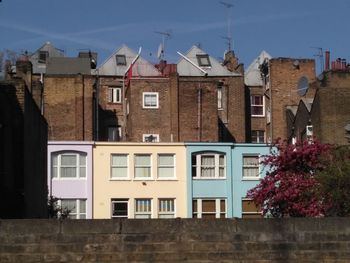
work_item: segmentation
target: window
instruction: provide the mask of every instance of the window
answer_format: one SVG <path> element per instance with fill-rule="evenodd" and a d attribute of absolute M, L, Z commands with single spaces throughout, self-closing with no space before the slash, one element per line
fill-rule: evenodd
<path fill-rule="evenodd" d="M 142 178 L 140 179 L 147 178 L 151 178 L 151 155 L 149 154 L 143 154 L 141 155 L 135 155 L 135 178 Z"/>
<path fill-rule="evenodd" d="M 46 61 L 49 56 L 49 55 L 48 51 L 39 51 L 39 55 L 38 62 L 41 63 L 46 63 Z"/>
<path fill-rule="evenodd" d="M 86 176 L 86 154 L 82 153 L 66 152 L 68 153 L 54 154 L 52 156 L 52 177 L 55 178 L 85 178 Z"/>
<path fill-rule="evenodd" d="M 226 199 L 194 199 L 193 202 L 193 218 L 226 218 Z"/>
<path fill-rule="evenodd" d="M 264 97 L 261 95 L 252 95 L 251 98 L 251 115 L 254 117 L 262 117 L 265 115 L 264 108 Z"/>
<path fill-rule="evenodd" d="M 143 108 L 151 109 L 155 109 L 158 108 L 158 92 L 144 92 L 143 95 Z"/>
<path fill-rule="evenodd" d="M 252 133 L 252 143 L 264 143 L 265 139 L 265 132 L 260 130 L 253 130 Z"/>
<path fill-rule="evenodd" d="M 175 200 L 173 199 L 159 199 L 159 205 L 158 210 L 159 208 L 158 217 L 159 218 L 175 218 Z"/>
<path fill-rule="evenodd" d="M 121 103 L 121 99 L 122 89 L 117 87 L 109 87 L 108 90 L 108 102 L 111 103 Z"/>
<path fill-rule="evenodd" d="M 126 65 L 126 56 L 124 55 L 116 55 L 116 64 L 119 65 Z"/>
<path fill-rule="evenodd" d="M 193 154 L 192 157 L 192 177 L 195 178 L 205 178 L 210 179 L 221 178 L 225 178 L 225 155 L 223 154 L 205 153 L 203 154 L 196 154 L 198 155 Z"/>
<path fill-rule="evenodd" d="M 255 204 L 251 199 L 242 199 L 242 218 L 262 218 L 262 213 L 260 207 Z"/>
<path fill-rule="evenodd" d="M 218 107 L 218 109 L 223 109 L 223 103 L 222 99 L 223 101 L 222 94 L 222 89 L 223 89 L 222 85 L 219 85 L 217 89 L 217 95 L 218 103 L 217 101 Z"/>
<path fill-rule="evenodd" d="M 143 142 L 159 142 L 159 134 L 143 134 Z"/>
<path fill-rule="evenodd" d="M 172 154 L 159 154 L 158 157 L 158 178 L 162 178 L 160 179 L 167 178 L 174 178 L 175 176 L 175 165 L 174 160 L 175 162 L 175 156 Z"/>
<path fill-rule="evenodd" d="M 61 213 L 64 213 L 68 215 L 68 218 L 73 219 L 86 219 L 86 200 L 78 199 L 60 199 L 58 203 L 61 208 Z"/>
<path fill-rule="evenodd" d="M 123 179 L 128 178 L 128 155 L 126 154 L 112 154 L 111 157 L 111 179 Z"/>
<path fill-rule="evenodd" d="M 254 155 L 250 156 L 243 156 L 243 178 L 246 179 L 258 179 L 259 177 L 259 156 L 257 155 Z"/>
<path fill-rule="evenodd" d="M 199 66 L 202 67 L 210 67 L 211 65 L 210 60 L 208 54 L 199 54 L 201 55 L 196 55 L 198 63 Z"/>
<path fill-rule="evenodd" d="M 271 111 L 268 107 L 267 110 L 266 122 L 268 125 L 271 121 Z"/>
<path fill-rule="evenodd" d="M 147 218 L 151 218 L 152 216 L 152 212 L 151 199 L 135 199 L 135 218 L 145 219 Z"/>
<path fill-rule="evenodd" d="M 264 81 L 265 85 L 265 89 L 268 90 L 270 87 L 270 77 L 268 73 L 265 77 Z"/>
<path fill-rule="evenodd" d="M 128 218 L 128 199 L 112 199 L 111 204 L 111 210 L 112 218 Z"/>

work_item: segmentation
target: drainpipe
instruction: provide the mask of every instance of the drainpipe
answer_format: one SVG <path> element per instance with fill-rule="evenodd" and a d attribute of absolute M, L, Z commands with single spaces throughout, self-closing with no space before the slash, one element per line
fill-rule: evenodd
<path fill-rule="evenodd" d="M 139 58 L 142 50 L 142 47 L 140 47 L 138 53 L 131 63 L 127 69 L 124 73 L 122 81 L 123 93 L 123 109 L 124 117 L 123 132 L 123 136 L 125 142 L 126 136 L 125 138 L 126 132 L 127 114 L 127 104 L 126 106 L 127 101 L 126 99 L 127 87 L 125 84 L 125 77 L 130 69 L 131 71 L 132 69 L 132 67 L 136 62 Z"/>
<path fill-rule="evenodd" d="M 197 96 L 197 107 L 198 105 L 197 112 L 197 119 L 198 135 L 198 141 L 200 141 L 202 140 L 201 129 L 201 102 L 202 90 L 199 82 Z"/>

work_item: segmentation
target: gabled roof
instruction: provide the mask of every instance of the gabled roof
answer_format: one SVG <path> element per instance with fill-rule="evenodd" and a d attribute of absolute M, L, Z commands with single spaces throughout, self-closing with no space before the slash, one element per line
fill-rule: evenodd
<path fill-rule="evenodd" d="M 262 86 L 263 84 L 259 67 L 266 59 L 268 60 L 272 58 L 266 51 L 262 51 L 258 57 L 251 63 L 245 72 L 245 85 L 248 86 Z"/>
<path fill-rule="evenodd" d="M 305 107 L 307 108 L 308 112 L 310 112 L 312 107 L 313 101 L 315 99 L 311 98 L 302 98 L 300 102 L 301 104 L 301 102 L 304 103 Z"/>
<path fill-rule="evenodd" d="M 39 63 L 39 57 L 40 51 L 44 51 L 48 52 L 48 56 L 49 58 L 56 57 L 64 57 L 64 52 L 61 50 L 53 46 L 50 42 L 47 42 L 37 50 L 31 55 L 29 59 L 31 62 L 33 66 L 33 73 L 35 74 L 46 73 L 46 63 Z"/>
<path fill-rule="evenodd" d="M 114 76 L 124 76 L 124 75 L 132 62 L 137 55 L 137 53 L 125 45 L 124 45 L 118 49 L 103 63 L 99 66 L 97 71 L 99 75 Z M 132 76 L 143 76 L 147 77 L 152 76 L 161 76 L 161 73 L 150 63 L 146 60 L 140 56 L 136 62 L 133 66 L 132 71 Z M 126 65 L 117 65 L 116 59 L 116 55 L 124 55 L 126 60 Z"/>
<path fill-rule="evenodd" d="M 204 69 L 203 70 L 208 73 L 207 76 L 240 76 L 241 74 L 234 72 L 229 71 L 229 70 L 214 58 L 210 56 L 205 52 L 196 46 L 192 46 L 190 50 L 185 54 L 184 54 L 191 62 L 188 61 L 184 58 L 182 56 L 177 64 L 177 71 L 180 76 L 203 76 L 206 74 L 198 68 Z M 197 55 L 208 55 L 210 62 L 211 67 L 200 67 L 197 57 Z M 192 65 L 195 64 L 196 66 Z"/>
<path fill-rule="evenodd" d="M 286 107 L 287 111 L 289 110 L 293 115 L 294 116 L 295 116 L 297 112 L 298 106 L 288 106 Z"/>

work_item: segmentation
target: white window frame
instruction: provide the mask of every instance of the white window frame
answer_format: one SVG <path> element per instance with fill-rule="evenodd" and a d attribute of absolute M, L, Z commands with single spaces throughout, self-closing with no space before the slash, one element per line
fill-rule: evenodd
<path fill-rule="evenodd" d="M 111 218 L 129 218 L 129 206 L 130 208 L 129 204 L 129 200 L 128 199 L 124 199 L 120 198 L 122 199 L 112 199 L 111 202 Z M 119 204 L 117 203 L 122 203 L 127 205 L 127 215 L 123 215 L 115 216 L 113 214 L 114 209 L 113 211 L 113 207 L 114 208 L 113 204 Z"/>
<path fill-rule="evenodd" d="M 176 155 L 172 153 L 160 153 L 159 155 L 158 153 L 157 160 L 158 167 L 157 172 L 157 179 L 162 180 L 176 179 Z M 160 161 L 159 160 L 161 156 L 172 156 L 173 158 L 173 164 L 171 165 L 160 165 Z M 160 168 L 173 168 L 173 175 L 170 177 L 160 177 Z"/>
<path fill-rule="evenodd" d="M 134 179 L 137 180 L 152 180 L 152 154 L 144 153 L 140 153 L 142 154 L 135 154 L 134 157 Z M 136 165 L 136 158 L 139 156 L 149 156 L 150 161 L 149 165 Z M 150 174 L 148 177 L 138 177 L 136 172 L 136 168 L 149 168 Z"/>
<path fill-rule="evenodd" d="M 108 98 L 107 98 L 109 103 L 121 103 L 122 99 L 122 89 L 119 87 L 115 87 L 112 86 L 108 87 Z"/>
<path fill-rule="evenodd" d="M 151 142 L 157 142 L 161 141 L 159 139 L 159 134 L 143 134 L 142 137 L 142 141 L 145 142 L 146 142 L 146 138 L 150 136 L 152 136 L 156 139 L 155 140 Z"/>
<path fill-rule="evenodd" d="M 226 179 L 226 159 L 227 161 L 226 154 L 224 153 L 218 153 L 206 152 L 208 153 L 195 154 L 196 158 L 196 164 L 192 164 L 192 168 L 194 165 L 196 168 L 196 176 L 191 175 L 193 179 Z M 203 156 L 214 156 L 214 168 L 215 172 L 214 173 L 214 177 L 210 177 L 204 176 L 201 175 L 201 167 L 202 169 L 201 158 Z M 220 165 L 220 156 L 223 155 L 224 159 L 224 165 Z M 224 176 L 220 177 L 220 168 L 224 168 Z"/>
<path fill-rule="evenodd" d="M 255 115 L 252 113 L 251 116 L 254 117 L 265 117 L 265 97 L 264 95 L 260 95 L 252 94 L 251 97 L 251 112 L 254 112 L 252 111 L 253 107 L 261 107 L 262 109 L 262 114 L 259 114 Z M 253 100 L 252 98 L 255 97 L 262 97 L 262 105 L 260 104 L 253 104 Z"/>
<path fill-rule="evenodd" d="M 260 162 L 261 158 L 260 154 L 243 154 L 242 157 L 242 179 L 245 180 L 257 180 L 261 179 L 261 167 Z M 258 168 L 258 172 L 257 176 L 252 177 L 248 177 L 243 174 L 245 174 L 244 172 L 245 168 L 249 168 L 253 169 Z M 257 165 L 244 165 L 244 158 L 246 157 L 257 157 L 258 163 Z"/>
<path fill-rule="evenodd" d="M 137 219 L 145 219 L 152 218 L 153 204 L 153 200 L 150 198 L 135 198 L 134 207 L 134 218 Z M 137 211 L 138 205 L 137 206 L 138 201 L 143 202 L 149 202 L 149 211 L 147 210 L 141 211 Z"/>
<path fill-rule="evenodd" d="M 110 170 L 110 179 L 113 180 L 128 180 L 130 179 L 129 174 L 129 154 L 119 153 L 113 153 L 111 154 L 110 165 L 111 169 Z M 122 168 L 126 168 L 126 176 L 124 177 L 113 177 L 112 174 L 113 174 L 112 172 L 113 168 L 117 168 L 115 169 Z M 126 155 L 126 165 L 113 165 L 113 157 L 115 157 L 116 156 L 121 156 L 125 157 Z"/>
<path fill-rule="evenodd" d="M 223 110 L 223 86 L 221 85 L 220 84 L 217 88 L 217 96 L 218 102 L 217 100 L 218 108 L 219 110 Z"/>
<path fill-rule="evenodd" d="M 224 218 L 227 218 L 227 199 L 225 198 L 194 198 L 193 201 L 196 200 L 197 202 L 197 212 L 194 212 L 194 210 L 192 207 L 192 214 L 195 214 L 198 216 L 195 218 L 202 218 L 202 215 L 207 214 L 213 214 L 214 212 L 203 212 L 202 209 L 202 201 L 215 201 L 215 214 L 215 218 L 221 218 L 221 215 L 224 215 Z M 225 203 L 225 211 L 221 211 L 221 201 L 224 201 Z M 195 217 L 192 215 L 193 219 Z"/>
<path fill-rule="evenodd" d="M 262 217 L 263 212 L 262 211 L 258 212 L 244 212 L 243 209 L 243 201 L 249 201 L 249 202 L 253 201 L 252 199 L 248 198 L 242 198 L 241 205 L 241 216 L 243 219 L 243 215 L 260 215 Z"/>
<path fill-rule="evenodd" d="M 261 141 L 260 142 L 259 137 L 258 135 L 256 136 L 257 140 L 257 141 L 254 142 L 252 138 L 252 143 L 265 143 L 265 136 L 266 134 L 264 130 L 252 130 L 252 136 L 251 136 L 253 139 L 253 132 L 257 132 L 258 133 L 262 132 L 263 134 L 263 140 Z"/>
<path fill-rule="evenodd" d="M 116 61 L 116 65 L 119 66 L 125 66 L 127 65 L 126 56 L 122 54 L 116 54 L 115 57 Z M 121 62 L 119 59 L 119 58 L 123 60 Z"/>
<path fill-rule="evenodd" d="M 64 151 L 66 152 L 61 152 L 57 153 L 53 152 L 51 155 L 51 178 L 55 180 L 59 179 L 60 180 L 82 179 L 86 180 L 87 176 L 87 154 L 83 152 L 76 152 Z M 61 160 L 62 156 L 74 156 L 72 155 L 76 156 L 76 162 L 75 166 L 71 166 L 71 167 L 75 167 L 76 171 L 74 177 L 61 177 L 61 168 L 62 170 Z M 80 165 L 80 160 L 81 156 L 85 158 L 85 165 Z M 85 172 L 84 176 L 80 176 L 80 170 L 81 168 L 85 168 Z M 55 165 L 53 161 L 53 157 L 54 159 L 56 155 L 57 160 L 57 164 Z M 54 171 L 56 168 L 56 175 L 54 178 Z M 69 166 L 64 166 L 67 167 Z"/>
<path fill-rule="evenodd" d="M 176 218 L 176 199 L 174 198 L 159 198 L 158 201 L 158 218 L 165 218 L 163 219 L 170 218 Z M 162 212 L 161 209 L 162 207 L 161 202 L 168 202 L 170 203 L 165 205 L 166 206 L 164 210 L 162 208 Z M 172 204 L 169 204 L 171 203 L 172 201 Z M 171 208 L 169 209 L 167 208 Z M 172 208 L 172 211 L 171 209 Z"/>
<path fill-rule="evenodd" d="M 142 102 L 142 104 L 144 109 L 158 109 L 159 107 L 159 93 L 157 92 L 143 92 L 142 99 L 143 97 Z M 145 97 L 150 95 L 153 96 L 157 97 L 156 98 L 156 105 L 145 105 Z"/>
<path fill-rule="evenodd" d="M 61 198 L 63 199 L 59 199 L 57 203 L 61 209 L 63 213 L 62 201 L 75 201 L 75 203 L 76 213 L 69 212 L 68 214 L 68 218 L 73 219 L 87 219 L 87 200 L 85 199 L 77 199 L 65 198 Z M 81 202 L 85 202 L 85 212 L 81 212 Z"/>

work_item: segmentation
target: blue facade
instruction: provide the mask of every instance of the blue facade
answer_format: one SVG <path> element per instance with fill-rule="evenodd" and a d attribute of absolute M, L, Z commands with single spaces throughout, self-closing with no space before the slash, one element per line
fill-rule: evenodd
<path fill-rule="evenodd" d="M 247 191 L 259 183 L 260 178 L 265 177 L 266 171 L 260 164 L 259 173 L 259 178 L 243 178 L 243 156 L 260 156 L 269 154 L 270 147 L 264 144 L 245 144 L 223 143 L 185 143 L 187 154 L 187 169 L 188 217 L 192 217 L 194 212 L 202 217 L 211 215 L 204 212 L 207 208 L 216 204 L 217 210 L 216 217 L 223 217 L 220 213 L 225 205 L 225 213 L 227 218 L 238 217 L 242 217 L 242 200 L 246 195 Z"/>

